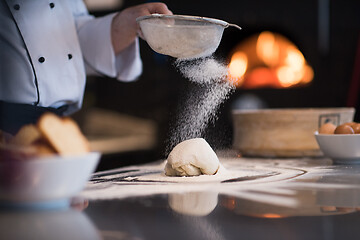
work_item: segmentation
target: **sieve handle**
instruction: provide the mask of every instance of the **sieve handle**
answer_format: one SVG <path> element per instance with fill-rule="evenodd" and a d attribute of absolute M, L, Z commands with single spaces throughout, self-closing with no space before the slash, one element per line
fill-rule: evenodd
<path fill-rule="evenodd" d="M 234 27 L 240 30 L 241 30 L 243 29 L 239 26 L 235 24 L 228 23 L 228 24 L 227 28 L 229 26 Z"/>

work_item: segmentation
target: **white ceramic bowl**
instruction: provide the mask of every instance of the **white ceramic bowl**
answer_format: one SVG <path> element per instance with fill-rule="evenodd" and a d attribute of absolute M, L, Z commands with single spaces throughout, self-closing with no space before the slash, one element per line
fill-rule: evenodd
<path fill-rule="evenodd" d="M 315 132 L 315 137 L 319 146 L 321 151 L 323 152 L 324 156 L 331 158 L 335 163 L 354 164 L 360 163 L 360 134 L 320 134 L 317 132 Z"/>
<path fill-rule="evenodd" d="M 45 157 L 23 161 L 8 161 L 0 162 L 0 204 L 27 205 L 34 205 L 43 206 L 55 204 L 62 205 L 67 205 L 70 199 L 82 190 L 96 168 L 101 155 L 97 152 L 92 152 L 87 154 L 74 156 L 57 156 Z"/>

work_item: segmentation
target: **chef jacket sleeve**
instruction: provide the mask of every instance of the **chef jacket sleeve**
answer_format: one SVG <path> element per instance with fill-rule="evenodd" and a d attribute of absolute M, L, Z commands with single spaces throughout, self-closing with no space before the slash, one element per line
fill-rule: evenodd
<path fill-rule="evenodd" d="M 128 47 L 115 57 L 115 55 L 111 39 L 111 23 L 115 13 L 107 15 L 103 17 L 95 17 L 89 14 L 85 6 L 82 1 L 70 1 L 73 9 L 72 9 L 76 24 L 77 31 L 85 65 L 87 75 L 104 75 L 116 78 L 122 81 L 131 81 L 136 79 L 142 72 L 142 63 L 139 50 L 139 40 L 137 39 Z"/>

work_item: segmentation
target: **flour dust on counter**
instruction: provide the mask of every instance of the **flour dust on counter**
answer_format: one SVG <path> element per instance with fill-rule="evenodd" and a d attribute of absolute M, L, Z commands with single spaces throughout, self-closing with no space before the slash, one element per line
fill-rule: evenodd
<path fill-rule="evenodd" d="M 251 159 L 231 157 L 219 157 L 222 166 L 215 175 L 203 175 L 191 177 L 166 176 L 164 172 L 166 161 L 161 161 L 149 164 L 127 167 L 101 172 L 94 174 L 81 196 L 90 200 L 113 199 L 121 199 L 131 197 L 137 197 L 162 194 L 183 194 L 197 192 L 205 192 L 236 197 L 274 205 L 285 206 L 291 208 L 298 206 L 299 202 L 295 196 L 298 189 L 310 187 L 310 188 L 347 187 L 343 184 L 333 183 L 312 182 L 322 177 L 330 175 L 334 171 L 331 167 L 331 161 L 318 159 L 314 165 L 308 163 L 311 159 L 273 159 L 270 161 L 267 159 Z"/>

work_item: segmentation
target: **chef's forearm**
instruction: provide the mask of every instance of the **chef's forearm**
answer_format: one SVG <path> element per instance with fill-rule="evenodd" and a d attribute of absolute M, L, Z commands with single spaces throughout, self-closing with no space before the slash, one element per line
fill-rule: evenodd
<path fill-rule="evenodd" d="M 113 18 L 111 25 L 111 36 L 112 44 L 114 51 L 115 55 L 118 55 L 120 53 L 134 42 L 137 36 L 137 28 L 138 30 L 137 24 L 134 18 L 135 18 L 130 11 L 124 10 L 124 11 L 117 13 Z"/>

